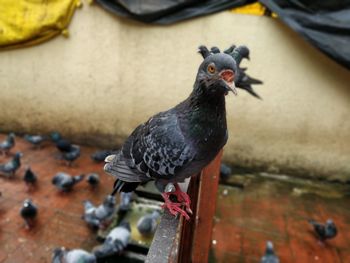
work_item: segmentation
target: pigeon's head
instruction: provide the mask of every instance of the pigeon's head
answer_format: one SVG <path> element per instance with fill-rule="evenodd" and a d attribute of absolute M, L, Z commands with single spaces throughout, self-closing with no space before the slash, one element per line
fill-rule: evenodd
<path fill-rule="evenodd" d="M 63 258 L 65 250 L 67 250 L 63 247 L 61 248 L 55 248 L 52 254 L 52 263 L 57 263 L 61 262 L 62 257 Z"/>
<path fill-rule="evenodd" d="M 128 230 L 129 231 L 131 231 L 130 223 L 125 221 L 124 221 L 120 223 L 118 227 L 122 227 Z"/>
<path fill-rule="evenodd" d="M 25 199 L 23 203 L 23 207 L 27 207 L 32 206 L 32 201 L 29 197 L 28 199 Z"/>
<path fill-rule="evenodd" d="M 52 132 L 50 135 L 50 136 L 52 140 L 52 141 L 56 142 L 60 140 L 62 138 L 60 133 L 58 132 Z"/>
<path fill-rule="evenodd" d="M 15 134 L 12 132 L 10 133 L 9 134 L 7 138 L 7 140 L 13 142 L 15 138 Z"/>
<path fill-rule="evenodd" d="M 335 225 L 332 219 L 328 219 L 326 222 L 326 226 L 334 226 Z"/>
<path fill-rule="evenodd" d="M 16 159 L 20 159 L 23 155 L 24 154 L 20 152 L 16 152 L 15 156 L 13 157 Z"/>
<path fill-rule="evenodd" d="M 250 51 L 249 51 L 248 47 L 244 46 L 239 46 L 233 50 L 238 53 L 243 57 L 241 58 L 245 58 L 249 60 L 250 59 L 249 54 Z"/>
<path fill-rule="evenodd" d="M 235 87 L 234 80 L 237 69 L 236 63 L 233 58 L 229 55 L 225 53 L 214 53 L 210 52 L 204 45 L 199 48 L 199 53 L 203 56 L 204 60 L 200 66 L 198 72 L 196 80 L 199 85 L 204 89 L 205 93 L 222 95 L 223 94 L 227 95 L 230 90 L 235 94 L 237 94 Z"/>
<path fill-rule="evenodd" d="M 273 243 L 271 241 L 267 241 L 266 246 L 266 254 L 274 254 L 274 250 Z"/>

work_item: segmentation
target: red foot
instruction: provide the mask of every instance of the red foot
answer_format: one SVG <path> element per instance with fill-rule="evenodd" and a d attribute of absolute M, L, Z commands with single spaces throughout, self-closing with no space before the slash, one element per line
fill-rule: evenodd
<path fill-rule="evenodd" d="M 193 213 L 190 207 L 190 203 L 191 203 L 189 196 L 184 191 L 183 193 L 177 183 L 174 184 L 176 190 L 174 192 L 170 192 L 162 193 L 162 197 L 163 197 L 165 202 L 162 207 L 163 208 L 168 208 L 169 211 L 172 215 L 177 216 L 179 212 L 182 215 L 188 220 L 190 219 L 189 215 L 187 213 L 193 214 L 191 213 Z M 178 202 L 173 202 L 169 199 L 171 195 L 175 195 L 177 199 Z M 180 207 L 184 204 L 186 211 L 185 211 Z"/>

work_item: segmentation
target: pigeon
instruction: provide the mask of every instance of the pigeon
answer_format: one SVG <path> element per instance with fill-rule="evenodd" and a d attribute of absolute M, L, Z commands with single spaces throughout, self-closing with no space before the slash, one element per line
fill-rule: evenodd
<path fill-rule="evenodd" d="M 31 190 L 33 188 L 37 181 L 37 177 L 36 174 L 33 173 L 30 167 L 28 167 L 25 172 L 23 178 L 23 179 L 25 182 L 28 188 L 28 190 Z"/>
<path fill-rule="evenodd" d="M 273 243 L 271 241 L 267 241 L 265 253 L 266 254 L 262 257 L 260 262 L 263 263 L 279 263 L 279 259 L 275 254 L 273 246 Z"/>
<path fill-rule="evenodd" d="M 102 204 L 97 207 L 94 206 L 91 202 L 87 200 L 83 202 L 84 204 L 84 213 L 83 218 L 86 223 L 90 226 L 94 228 L 101 228 L 103 229 L 107 227 L 111 221 L 115 211 L 115 206 L 116 204 L 114 196 L 108 195 L 104 200 Z"/>
<path fill-rule="evenodd" d="M 52 262 L 53 263 L 97 263 L 95 255 L 84 250 L 80 249 L 67 250 L 67 249 L 63 247 L 61 248 L 57 248 L 53 251 Z"/>
<path fill-rule="evenodd" d="M 107 156 L 111 155 L 114 151 L 110 150 L 99 150 L 101 151 L 97 151 L 91 155 L 91 159 L 95 161 L 96 162 L 100 162 L 104 161 Z"/>
<path fill-rule="evenodd" d="M 23 155 L 21 152 L 17 152 L 14 156 L 12 160 L 8 161 L 7 163 L 1 164 L 0 165 L 0 173 L 2 173 L 8 176 L 9 177 L 14 175 L 16 171 L 20 168 L 21 164 L 21 162 L 20 160 Z"/>
<path fill-rule="evenodd" d="M 99 184 L 100 179 L 98 174 L 96 173 L 91 173 L 87 175 L 87 179 L 86 179 L 90 186 L 95 187 Z"/>
<path fill-rule="evenodd" d="M 134 190 L 139 184 L 154 180 L 157 188 L 161 192 L 165 202 L 163 207 L 168 209 L 170 213 L 177 216 L 180 212 L 187 220 L 191 219 L 187 213 L 192 213 L 189 196 L 180 189 L 178 183 L 191 176 L 199 173 L 205 166 L 211 162 L 227 142 L 228 134 L 226 121 L 225 96 L 230 90 L 235 94 L 234 78 L 237 70 L 236 63 L 232 56 L 225 53 L 212 53 L 204 46 L 199 46 L 199 53 L 203 56 L 204 60 L 199 67 L 193 90 L 189 97 L 171 109 L 158 113 L 136 128 L 126 140 L 120 151 L 105 158 L 104 171 L 116 177 L 112 194 L 119 192 L 129 192 Z M 169 183 L 174 185 L 173 191 L 169 192 L 164 191 Z M 170 196 L 175 196 L 177 203 L 170 200 Z M 185 205 L 185 210 L 180 207 Z"/>
<path fill-rule="evenodd" d="M 229 54 L 234 58 L 237 64 L 237 71 L 235 79 L 235 84 L 237 88 L 240 88 L 245 90 L 253 96 L 259 99 L 261 99 L 261 97 L 256 93 L 252 87 L 252 85 L 257 84 L 263 84 L 263 82 L 257 79 L 255 79 L 251 77 L 245 73 L 246 69 L 240 67 L 240 64 L 243 58 L 247 58 L 249 61 L 249 53 L 250 53 L 249 49 L 245 46 L 238 46 L 233 49 Z"/>
<path fill-rule="evenodd" d="M 118 213 L 120 214 L 124 214 L 131 209 L 131 204 L 133 192 L 121 192 L 120 195 L 120 201 L 118 209 Z"/>
<path fill-rule="evenodd" d="M 20 211 L 20 215 L 21 215 L 25 222 L 25 226 L 29 229 L 34 226 L 34 221 L 37 215 L 38 211 L 37 207 L 32 203 L 31 199 L 26 199 L 23 203 L 23 205 Z"/>
<path fill-rule="evenodd" d="M 145 215 L 140 218 L 137 223 L 137 228 L 141 235 L 146 236 L 150 236 L 154 234 L 157 227 L 157 221 L 160 216 L 160 213 L 156 210 L 151 213 Z"/>
<path fill-rule="evenodd" d="M 332 239 L 332 238 L 336 237 L 338 231 L 336 226 L 332 219 L 328 219 L 325 224 L 319 223 L 313 220 L 309 220 L 309 222 L 313 227 L 318 239 L 322 243 L 328 239 Z"/>
<path fill-rule="evenodd" d="M 72 176 L 66 173 L 60 172 L 58 172 L 52 179 L 52 184 L 54 185 L 60 190 L 64 192 L 66 192 L 70 191 L 73 187 L 74 185 L 83 180 L 84 176 L 84 174 L 79 175 L 75 176 Z"/>
<path fill-rule="evenodd" d="M 40 147 L 42 142 L 45 140 L 45 137 L 44 137 L 40 135 L 30 135 L 26 134 L 25 136 L 24 134 L 24 139 L 28 142 L 32 144 L 35 148 L 39 148 Z"/>
<path fill-rule="evenodd" d="M 220 170 L 220 176 L 223 181 L 226 181 L 228 178 L 232 173 L 232 169 L 227 165 L 223 163 L 221 163 Z"/>
<path fill-rule="evenodd" d="M 80 147 L 76 145 L 71 145 L 71 150 L 62 154 L 63 159 L 67 161 L 68 166 L 71 166 L 73 161 L 77 159 L 80 155 Z"/>
<path fill-rule="evenodd" d="M 94 253 L 97 259 L 98 259 L 121 253 L 125 249 L 129 242 L 131 234 L 130 224 L 126 222 L 122 222 L 120 225 L 111 230 L 111 231 L 107 236 L 103 244 L 100 246 L 94 249 L 93 253 Z"/>
<path fill-rule="evenodd" d="M 11 149 L 12 148 L 14 147 L 15 143 L 15 135 L 14 133 L 10 133 L 4 141 L 0 143 L 0 153 L 3 154 L 7 155 Z"/>
<path fill-rule="evenodd" d="M 56 144 L 56 148 L 62 153 L 69 152 L 71 151 L 71 145 L 70 141 L 67 140 L 62 138 L 60 133 L 58 132 L 52 132 L 50 136 L 51 136 L 51 140 Z"/>

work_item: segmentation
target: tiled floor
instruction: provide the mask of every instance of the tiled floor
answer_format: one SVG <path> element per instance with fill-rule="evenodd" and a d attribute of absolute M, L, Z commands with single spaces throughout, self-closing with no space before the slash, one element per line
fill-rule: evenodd
<path fill-rule="evenodd" d="M 211 262 L 226 263 L 258 263 L 264 251 L 266 240 L 272 240 L 282 263 L 346 263 L 350 262 L 350 197 L 341 197 L 345 192 L 350 193 L 348 187 L 337 187 L 294 180 L 276 180 L 272 178 L 254 175 L 234 176 L 228 180 L 245 184 L 245 189 L 220 185 L 213 235 L 212 256 Z M 33 263 L 50 262 L 51 252 L 55 247 L 82 248 L 89 250 L 99 243 L 95 240 L 96 234 L 89 230 L 81 218 L 83 210 L 82 201 L 88 199 L 96 203 L 101 202 L 106 194 L 110 193 L 114 180 L 102 171 L 103 164 L 94 163 L 90 158 L 90 154 L 96 150 L 90 147 L 82 147 L 81 157 L 75 162 L 73 167 L 68 167 L 56 158 L 58 152 L 50 141 L 41 149 L 35 150 L 26 142 L 20 138 L 16 138 L 16 145 L 12 152 L 21 151 L 24 155 L 22 159 L 22 166 L 13 179 L 0 177 L 0 190 L 3 194 L 0 198 L 0 263 Z M 65 194 L 59 193 L 51 183 L 51 179 L 59 170 L 74 175 L 91 172 L 99 172 L 102 184 L 93 191 L 85 181 L 78 184 L 72 192 Z M 320 246 L 313 236 L 306 219 L 311 218 L 324 221 L 331 217 L 337 223 L 340 234 L 324 247 Z M 37 224 L 32 230 L 26 230 L 23 225 L 23 221 L 18 212 L 24 199 L 30 197 L 39 208 Z M 28 193 L 22 178 L 26 165 L 30 165 L 32 170 L 39 175 L 38 188 Z M 0 156 L 0 164 L 11 158 Z M 0 142 L 4 139 L 4 135 L 0 134 Z"/>
<path fill-rule="evenodd" d="M 13 179 L 8 179 L 0 175 L 0 190 L 3 194 L 0 198 L 0 263 L 29 263 L 50 262 L 51 252 L 54 248 L 64 246 L 70 248 L 80 247 L 89 250 L 96 244 L 95 235 L 85 224 L 81 217 L 83 210 L 82 200 L 88 199 L 95 203 L 101 202 L 106 194 L 110 193 L 114 180 L 102 171 L 103 164 L 94 163 L 90 158 L 90 154 L 96 149 L 82 146 L 81 157 L 71 167 L 65 166 L 57 157 L 57 151 L 53 143 L 47 142 L 42 149 L 34 150 L 30 144 L 18 137 L 12 152 L 20 151 L 24 154 L 22 158 L 22 165 Z M 51 179 L 59 170 L 74 175 L 82 173 L 96 172 L 100 173 L 101 183 L 96 189 L 91 189 L 85 180 L 76 185 L 72 191 L 66 194 L 58 192 L 56 188 L 51 184 Z M 29 230 L 24 229 L 23 221 L 19 214 L 22 203 L 25 198 L 31 198 L 39 209 L 37 223 L 33 229 Z M 33 192 L 28 192 L 22 179 L 26 165 L 30 165 L 32 169 L 38 176 L 37 188 Z M 0 156 L 0 164 L 12 158 Z M 0 142 L 4 139 L 5 135 L 0 135 Z"/>
<path fill-rule="evenodd" d="M 274 244 L 281 263 L 345 263 L 350 262 L 350 200 L 349 196 L 350 190 L 349 186 L 339 186 L 306 182 L 304 185 L 301 179 L 296 184 L 293 179 L 285 181 L 278 180 L 251 175 L 242 180 L 247 183 L 244 189 L 220 185 L 219 191 L 212 246 L 213 262 L 228 263 L 241 262 L 247 263 L 260 262 L 261 257 L 264 253 L 266 240 L 271 240 Z M 321 246 L 315 238 L 307 221 L 311 218 L 324 222 L 329 218 L 333 218 L 340 232 L 336 238 L 327 242 L 326 246 Z M 342 197 L 346 192 L 348 197 Z"/>

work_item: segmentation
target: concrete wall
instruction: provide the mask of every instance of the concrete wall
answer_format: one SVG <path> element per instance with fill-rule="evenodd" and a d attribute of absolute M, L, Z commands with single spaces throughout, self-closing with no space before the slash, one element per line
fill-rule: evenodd
<path fill-rule="evenodd" d="M 243 91 L 236 98 L 232 95 L 227 98 L 228 118 L 230 137 L 225 150 L 225 159 L 238 166 L 261 168 L 278 172 L 289 172 L 345 180 L 350 178 L 350 73 L 326 57 L 277 20 L 269 18 L 235 14 L 225 12 L 169 26 L 151 26 L 117 18 L 107 13 L 98 6 L 85 6 L 76 13 L 70 26 L 70 39 L 58 37 L 46 43 L 33 47 L 8 51 L 0 53 L 0 130 L 7 131 L 42 133 L 57 130 L 79 142 L 99 143 L 106 146 L 121 143 L 136 126 L 156 112 L 167 109 L 185 98 L 191 91 L 198 65 L 202 59 L 196 52 L 198 44 L 215 45 L 226 49 L 231 43 L 248 45 L 251 50 L 251 61 L 246 63 L 250 75 L 264 80 L 265 84 L 256 88 L 264 100 L 256 100 Z"/>

